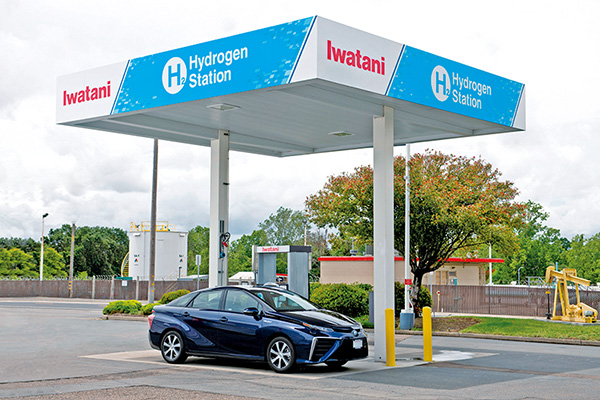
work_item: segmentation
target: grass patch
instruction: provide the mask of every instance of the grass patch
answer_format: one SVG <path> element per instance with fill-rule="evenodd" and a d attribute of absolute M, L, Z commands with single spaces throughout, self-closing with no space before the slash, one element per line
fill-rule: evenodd
<path fill-rule="evenodd" d="M 442 317 L 432 318 L 432 330 L 438 332 L 462 332 L 466 329 L 481 322 L 480 318 L 471 317 L 467 316 L 458 316 L 456 317 Z M 414 325 L 413 330 L 422 330 L 422 318 L 417 318 Z"/>
<path fill-rule="evenodd" d="M 455 316 L 453 317 L 442 317 L 432 318 L 432 330 L 435 332 L 454 332 L 509 336 L 533 337 L 559 339 L 572 339 L 579 340 L 600 341 L 600 324 L 581 326 L 542 320 L 513 318 Z M 413 330 L 422 330 L 422 319 L 417 317 Z"/>
<path fill-rule="evenodd" d="M 565 339 L 590 340 L 595 341 L 600 340 L 600 325 L 591 325 L 583 326 L 528 319 L 499 318 L 489 317 L 478 317 L 480 322 L 462 330 L 463 333 L 472 333 L 498 335 L 548 338 Z"/>

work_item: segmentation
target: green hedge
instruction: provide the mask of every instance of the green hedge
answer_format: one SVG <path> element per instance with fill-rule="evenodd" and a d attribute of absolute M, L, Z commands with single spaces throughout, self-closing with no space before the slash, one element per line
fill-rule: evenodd
<path fill-rule="evenodd" d="M 368 297 L 368 292 L 373 290 L 372 285 L 360 283 L 348 284 L 330 284 L 310 283 L 310 300 L 315 303 L 326 309 L 339 312 L 352 317 L 357 317 L 363 315 L 368 315 L 369 310 Z M 415 307 L 415 312 L 419 314 L 422 307 L 431 306 L 432 300 L 429 290 L 425 287 L 421 285 L 418 298 L 418 303 Z M 395 311 L 397 317 L 404 306 L 404 284 L 395 281 Z"/>
<path fill-rule="evenodd" d="M 145 305 L 141 308 L 141 313 L 144 315 L 149 315 L 152 313 L 153 309 L 156 304 L 154 303 L 150 303 Z"/>
<path fill-rule="evenodd" d="M 107 315 L 116 313 L 135 314 L 140 314 L 147 315 L 151 314 L 155 305 L 160 304 L 165 304 L 170 302 L 177 298 L 191 292 L 188 290 L 183 289 L 176 291 L 165 293 L 157 303 L 150 303 L 142 307 L 142 304 L 136 300 L 122 300 L 110 302 L 103 310 L 103 314 Z"/>
<path fill-rule="evenodd" d="M 339 312 L 352 317 L 368 314 L 368 292 L 358 285 L 338 284 L 321 284 L 312 286 L 310 300 L 322 307 L 330 310 Z"/>
<path fill-rule="evenodd" d="M 118 313 L 135 314 L 139 314 L 142 307 L 142 305 L 139 301 L 135 300 L 121 300 L 115 301 L 109 303 L 103 310 L 103 314 L 107 315 L 112 314 Z"/>
<path fill-rule="evenodd" d="M 185 289 L 181 289 L 176 291 L 165 293 L 158 302 L 158 304 L 166 304 L 186 294 L 190 293 L 190 291 Z"/>

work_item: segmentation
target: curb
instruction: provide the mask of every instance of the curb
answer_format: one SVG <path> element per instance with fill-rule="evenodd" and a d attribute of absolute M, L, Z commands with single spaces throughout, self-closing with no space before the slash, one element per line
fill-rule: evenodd
<path fill-rule="evenodd" d="M 110 315 L 102 315 L 101 318 L 103 320 L 117 320 L 130 321 L 147 322 L 148 320 L 148 316 L 144 315 L 135 315 L 117 314 L 114 314 Z"/>

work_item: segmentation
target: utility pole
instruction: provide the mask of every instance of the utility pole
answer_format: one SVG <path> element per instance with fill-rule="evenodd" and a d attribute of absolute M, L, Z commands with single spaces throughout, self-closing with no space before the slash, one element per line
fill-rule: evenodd
<path fill-rule="evenodd" d="M 155 137 L 154 142 L 153 174 L 152 187 L 151 214 L 151 225 L 150 248 L 148 296 L 148 303 L 154 303 L 155 281 L 155 265 L 156 243 L 156 227 L 157 191 L 157 183 L 158 161 L 158 139 Z"/>
<path fill-rule="evenodd" d="M 76 227 L 75 226 L 75 222 L 72 223 L 71 248 L 70 262 L 69 277 L 69 297 L 73 298 L 73 280 L 74 260 L 74 251 L 75 231 Z"/>
<path fill-rule="evenodd" d="M 44 223 L 45 219 L 48 215 L 48 213 L 44 213 L 42 216 L 42 229 L 41 244 L 40 265 L 40 279 L 38 280 L 42 281 L 43 280 L 43 276 L 44 256 Z"/>

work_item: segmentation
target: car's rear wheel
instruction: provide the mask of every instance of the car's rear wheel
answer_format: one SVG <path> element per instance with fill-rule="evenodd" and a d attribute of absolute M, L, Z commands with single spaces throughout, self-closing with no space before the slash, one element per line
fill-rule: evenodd
<path fill-rule="evenodd" d="M 284 337 L 280 336 L 273 339 L 269 344 L 266 351 L 266 358 L 269 365 L 272 370 L 279 373 L 285 373 L 291 371 L 295 364 L 296 356 L 295 349 L 291 341 Z"/>
<path fill-rule="evenodd" d="M 183 363 L 187 359 L 187 355 L 185 352 L 184 343 L 182 337 L 178 332 L 174 331 L 168 331 L 163 337 L 161 341 L 161 351 L 163 358 L 166 362 L 175 364 L 179 363 Z"/>

